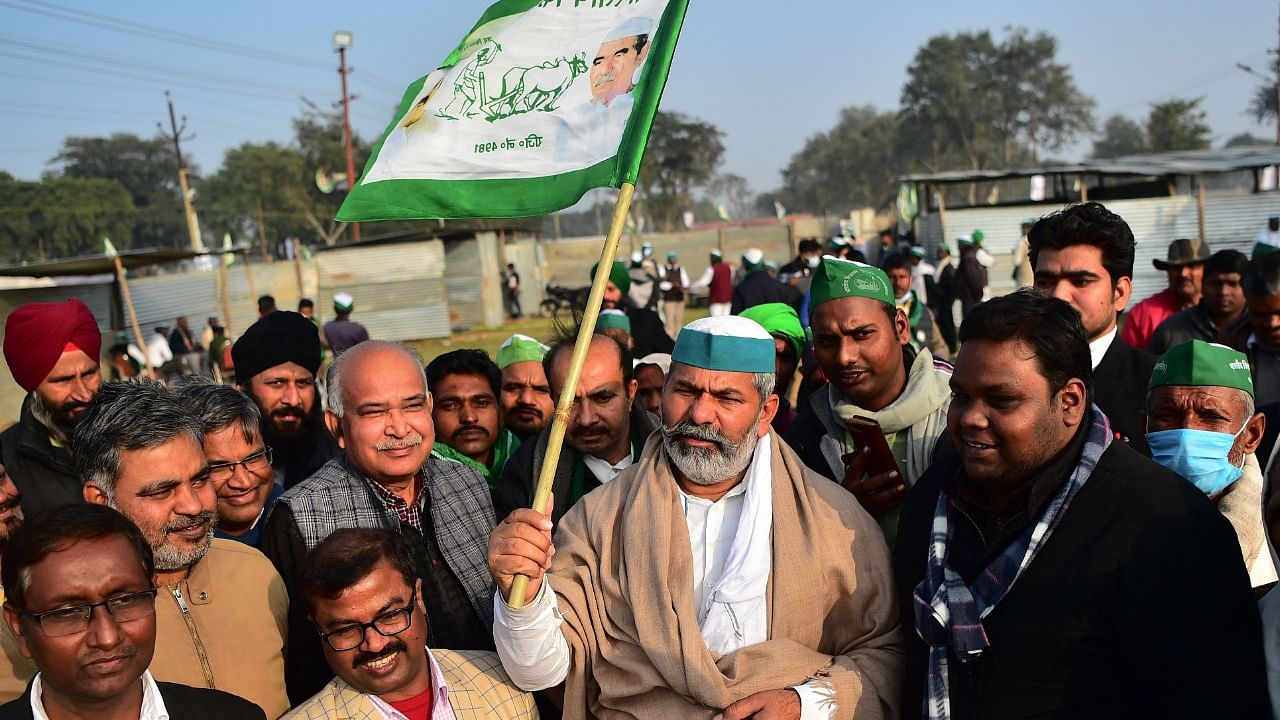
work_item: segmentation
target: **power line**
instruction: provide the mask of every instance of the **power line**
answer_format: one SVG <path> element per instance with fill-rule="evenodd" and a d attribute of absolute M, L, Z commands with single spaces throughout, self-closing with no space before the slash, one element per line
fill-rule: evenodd
<path fill-rule="evenodd" d="M 0 6 L 89 26 L 181 45 L 185 47 L 195 46 L 208 50 L 243 56 L 249 58 L 322 70 L 330 70 L 327 64 L 301 57 L 193 34 L 175 31 L 155 26 L 68 7 L 45 1 L 36 3 L 31 0 L 0 0 Z"/>

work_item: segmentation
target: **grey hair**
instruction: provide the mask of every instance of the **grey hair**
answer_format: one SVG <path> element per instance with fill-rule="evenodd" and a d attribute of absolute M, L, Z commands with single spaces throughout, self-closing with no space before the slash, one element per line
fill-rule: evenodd
<path fill-rule="evenodd" d="M 752 381 L 754 386 L 757 390 L 762 404 L 774 392 L 776 380 L 776 374 L 773 372 L 760 372 L 752 374 Z"/>
<path fill-rule="evenodd" d="M 191 409 L 199 422 L 204 435 L 219 431 L 236 424 L 240 430 L 246 442 L 250 442 L 261 433 L 262 415 L 255 401 L 243 392 L 227 385 L 220 384 L 209 378 L 191 376 L 176 387 L 174 391 L 181 402 Z"/>
<path fill-rule="evenodd" d="M 120 452 L 153 449 L 182 436 L 189 437 L 199 445 L 204 441 L 200 421 L 180 397 L 158 382 L 149 380 L 105 383 L 77 426 L 72 441 L 72 453 L 74 467 L 83 484 L 97 486 L 113 505 L 121 466 Z"/>
<path fill-rule="evenodd" d="M 424 390 L 427 386 L 425 366 L 419 354 L 411 348 L 402 344 L 388 341 L 366 340 L 337 356 L 328 370 L 326 378 L 328 410 L 334 413 L 340 419 L 345 414 L 342 394 L 343 376 L 348 366 L 364 354 L 381 350 L 391 350 L 399 352 L 412 359 L 422 378 Z"/>

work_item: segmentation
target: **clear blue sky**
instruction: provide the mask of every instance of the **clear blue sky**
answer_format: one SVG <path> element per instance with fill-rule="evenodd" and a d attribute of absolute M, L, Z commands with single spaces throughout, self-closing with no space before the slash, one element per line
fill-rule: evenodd
<path fill-rule="evenodd" d="M 693 0 L 662 106 L 715 124 L 725 132 L 725 171 L 745 176 L 755 192 L 778 186 L 781 169 L 809 136 L 832 127 L 841 107 L 866 104 L 894 110 L 913 52 L 933 34 L 1016 26 L 1047 31 L 1059 40 L 1059 60 L 1069 65 L 1079 88 L 1095 99 L 1098 124 L 1115 112 L 1142 119 L 1150 103 L 1172 97 L 1203 97 L 1216 146 L 1240 131 L 1273 138 L 1275 128 L 1258 126 L 1245 110 L 1257 81 L 1234 67 L 1238 61 L 1266 71 L 1269 49 L 1277 44 L 1277 4 L 1258 0 L 1207 2 L 1196 0 L 1077 2 L 851 2 L 847 0 Z M 0 73 L 5 119 L 0 137 L 0 169 L 26 179 L 39 178 L 67 135 L 98 136 L 122 131 L 151 136 L 166 114 L 163 92 L 168 87 L 195 138 L 183 148 L 205 173 L 219 167 L 224 150 L 247 141 L 290 140 L 290 120 L 303 112 L 300 96 L 328 105 L 340 95 L 336 56 L 330 45 L 333 30 L 352 30 L 353 123 L 358 134 L 372 138 L 382 130 L 405 84 L 434 68 L 487 7 L 485 0 L 255 2 L 232 0 L 206 3 L 123 0 L 107 3 L 78 0 L 0 0 Z M 106 29 L 102 16 L 195 37 L 176 44 Z M 258 57 L 213 51 L 207 40 L 252 48 Z M 1089 150 L 1087 139 L 1060 155 L 1073 160 Z M 68 21 L 62 7 L 93 25 Z"/>

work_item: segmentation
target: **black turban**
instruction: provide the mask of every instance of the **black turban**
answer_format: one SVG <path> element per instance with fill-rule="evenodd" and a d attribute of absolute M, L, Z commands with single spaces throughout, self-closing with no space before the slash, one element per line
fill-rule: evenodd
<path fill-rule="evenodd" d="M 294 362 L 314 374 L 321 364 L 322 352 L 318 329 L 310 320 L 295 312 L 279 311 L 266 315 L 248 328 L 232 347 L 232 355 L 238 384 L 247 385 L 252 377 L 264 371 L 287 362 Z"/>

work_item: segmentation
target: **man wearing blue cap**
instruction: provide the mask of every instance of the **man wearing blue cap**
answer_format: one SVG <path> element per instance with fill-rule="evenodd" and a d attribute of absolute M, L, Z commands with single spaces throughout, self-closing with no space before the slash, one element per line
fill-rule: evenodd
<path fill-rule="evenodd" d="M 679 334 L 662 400 L 663 430 L 649 439 L 639 461 L 608 484 L 584 498 L 561 520 L 553 550 L 549 519 L 529 509 L 513 511 L 490 537 L 489 568 L 497 583 L 495 638 L 504 666 L 516 684 L 530 690 L 564 685 L 564 717 L 776 718 L 894 717 L 898 713 L 901 637 L 890 591 L 886 548 L 871 519 L 845 491 L 807 469 L 768 426 L 776 410 L 774 340 L 756 321 L 733 317 L 704 318 L 686 325 Z M 529 576 L 528 605 L 514 610 L 505 602 L 515 573 Z"/>

